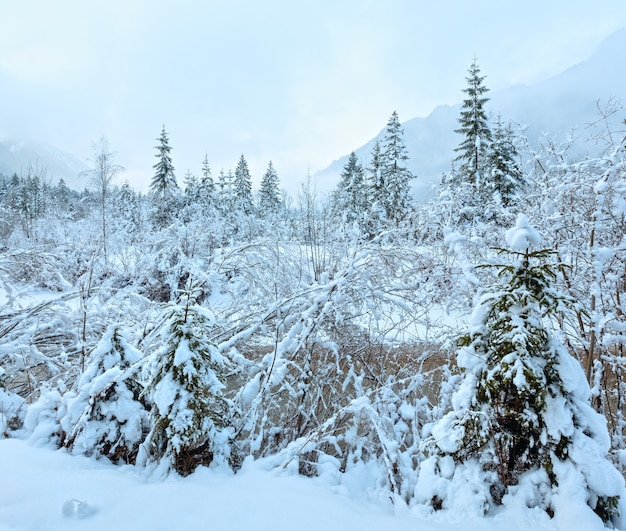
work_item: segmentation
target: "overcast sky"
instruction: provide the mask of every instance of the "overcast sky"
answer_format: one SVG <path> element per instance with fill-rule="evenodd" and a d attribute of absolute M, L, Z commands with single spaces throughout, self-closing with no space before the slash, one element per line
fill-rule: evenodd
<path fill-rule="evenodd" d="M 85 159 L 90 156 L 92 142 L 105 135 L 131 183 L 144 189 L 152 176 L 156 141 L 163 124 L 168 132 L 179 183 L 188 169 L 198 175 L 206 152 L 215 177 L 221 169 L 234 168 L 241 154 L 246 155 L 256 186 L 271 159 L 284 186 L 293 191 L 295 182 L 366 143 L 383 128 L 394 109 L 403 121 L 428 114 L 439 104 L 460 102 L 467 69 L 475 55 L 490 89 L 540 81 L 588 58 L 603 38 L 626 25 L 626 0 L 365 0 L 25 0 L 0 0 L 0 137 L 26 137 L 42 140 Z"/>

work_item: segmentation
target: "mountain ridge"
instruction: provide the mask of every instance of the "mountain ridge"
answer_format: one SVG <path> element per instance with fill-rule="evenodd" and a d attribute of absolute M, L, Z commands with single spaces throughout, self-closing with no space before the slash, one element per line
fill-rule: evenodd
<path fill-rule="evenodd" d="M 30 171 L 37 173 L 41 179 L 53 185 L 63 179 L 68 187 L 78 190 L 84 189 L 88 184 L 88 179 L 84 174 L 90 168 L 86 163 L 68 152 L 46 143 L 28 138 L 9 138 L 0 139 L 0 173 L 9 176 L 13 175 L 24 176 Z"/>

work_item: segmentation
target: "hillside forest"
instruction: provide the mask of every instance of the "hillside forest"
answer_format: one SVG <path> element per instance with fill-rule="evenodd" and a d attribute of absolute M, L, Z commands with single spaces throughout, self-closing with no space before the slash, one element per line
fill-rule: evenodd
<path fill-rule="evenodd" d="M 19 437 L 79 454 L 144 468 L 154 474 L 190 475 L 199 466 L 228 468 L 235 473 L 246 460 L 269 459 L 275 467 L 293 467 L 301 474 L 372 472 L 376 488 L 398 504 L 423 505 L 437 513 L 466 503 L 485 515 L 514 499 L 552 514 L 559 512 L 560 496 L 575 496 L 607 524 L 618 521 L 626 466 L 626 383 L 624 345 L 626 338 L 626 131 L 624 111 L 616 101 L 598 102 L 598 119 L 567 139 L 546 136 L 533 148 L 519 125 L 487 114 L 488 90 L 476 61 L 469 69 L 450 168 L 428 200 L 416 201 L 410 190 L 417 177 L 407 169 L 407 152 L 400 117 L 394 112 L 366 162 L 351 155 L 332 194 L 322 197 L 308 177 L 295 198 L 284 193 L 272 161 L 255 191 L 244 154 L 232 169 L 215 173 L 206 154 L 200 175 L 176 176 L 174 152 L 165 125 L 157 138 L 151 190 L 140 194 L 129 185 L 106 137 L 94 143 L 88 189 L 73 190 L 35 164 L 20 174 L 0 175 L 0 437 Z M 585 155 L 570 147 L 584 135 Z"/>

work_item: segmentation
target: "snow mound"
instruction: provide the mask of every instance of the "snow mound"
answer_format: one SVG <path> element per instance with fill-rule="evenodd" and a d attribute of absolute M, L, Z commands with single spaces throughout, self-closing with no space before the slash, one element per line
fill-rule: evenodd
<path fill-rule="evenodd" d="M 508 246 L 512 249 L 519 251 L 525 251 L 531 247 L 537 247 L 540 245 L 541 239 L 538 233 L 530 224 L 528 219 L 523 213 L 517 216 L 516 225 L 505 233 L 505 239 Z"/>

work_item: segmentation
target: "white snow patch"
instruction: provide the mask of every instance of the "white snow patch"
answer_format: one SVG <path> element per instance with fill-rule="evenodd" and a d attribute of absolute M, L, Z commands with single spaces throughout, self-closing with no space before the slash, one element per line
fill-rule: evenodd
<path fill-rule="evenodd" d="M 531 226 L 527 217 L 523 214 L 519 214 L 516 221 L 516 225 L 505 233 L 505 239 L 508 246 L 513 249 L 519 251 L 524 251 L 534 246 L 536 247 L 540 245 L 541 239 L 537 231 Z"/>

